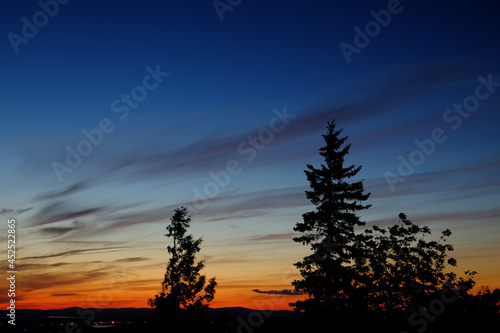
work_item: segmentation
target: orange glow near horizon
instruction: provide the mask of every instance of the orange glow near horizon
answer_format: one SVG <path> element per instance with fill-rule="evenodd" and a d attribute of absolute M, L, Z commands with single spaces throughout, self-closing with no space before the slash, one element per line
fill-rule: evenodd
<path fill-rule="evenodd" d="M 23 292 L 24 286 L 21 284 L 15 304 L 17 309 L 39 309 L 43 310 L 68 308 L 72 307 L 91 308 L 148 308 L 148 298 L 152 297 L 159 292 L 159 288 L 141 288 L 137 286 L 140 281 L 134 281 L 119 283 L 111 280 L 105 288 L 69 293 L 61 293 L 56 285 L 43 290 L 33 291 L 27 293 Z M 292 310 L 288 303 L 306 298 L 302 295 L 285 295 L 263 294 L 256 293 L 251 290 L 251 286 L 246 287 L 226 287 L 220 284 L 216 290 L 216 297 L 210 304 L 210 308 L 241 307 L 260 310 Z M 495 289 L 490 281 L 477 278 L 477 284 L 471 293 L 476 294 L 484 286 L 489 285 L 491 290 Z M 3 295 L 0 307 L 4 309 L 9 305 L 8 301 Z"/>
<path fill-rule="evenodd" d="M 65 263 L 57 262 L 43 266 L 43 274 L 39 273 L 42 269 L 35 264 L 19 265 L 19 269 L 16 279 L 16 292 L 15 303 L 17 309 L 59 309 L 72 307 L 91 308 L 149 308 L 148 299 L 153 297 L 161 291 L 161 281 L 164 270 L 165 264 L 160 262 L 146 266 L 137 264 L 133 260 L 130 264 L 119 267 L 112 263 L 106 265 L 88 263 Z M 292 274 L 287 271 L 286 276 L 282 273 L 285 269 L 261 267 L 261 271 L 256 271 L 243 278 L 236 271 L 224 269 L 223 265 L 215 263 L 209 269 L 205 269 L 202 273 L 208 277 L 215 276 L 218 283 L 214 300 L 210 304 L 210 308 L 235 307 L 242 307 L 263 310 L 292 310 L 288 304 L 302 298 L 302 295 L 281 295 L 258 293 L 252 291 L 257 288 L 261 290 L 276 290 L 291 289 L 290 281 L 298 277 L 296 273 Z M 2 294 L 0 298 L 0 307 L 5 309 L 9 304 L 9 298 Z M 8 290 L 8 285 L 3 280 L 0 284 L 1 290 Z M 278 283 L 268 276 L 278 276 Z M 143 275 L 135 272 L 143 272 Z"/>
<path fill-rule="evenodd" d="M 158 293 L 158 290 L 140 290 L 115 293 L 111 290 L 104 289 L 96 292 L 91 292 L 87 294 L 81 293 L 73 295 L 62 296 L 53 297 L 49 296 L 56 288 L 50 288 L 44 292 L 36 292 L 28 299 L 25 297 L 18 297 L 15 304 L 17 309 L 38 309 L 42 310 L 72 308 L 70 307 L 93 308 L 149 308 L 148 299 Z M 242 307 L 259 310 L 292 310 L 288 303 L 304 298 L 300 295 L 278 295 L 258 294 L 251 291 L 246 293 L 236 292 L 232 294 L 224 288 L 220 288 L 216 293 L 216 297 L 210 304 L 210 308 L 237 307 Z M 10 304 L 2 300 L 0 307 L 4 309 Z"/>
<path fill-rule="evenodd" d="M 16 276 L 16 309 L 57 309 L 73 307 L 90 308 L 149 308 L 148 299 L 159 293 L 168 257 L 165 247 L 168 240 L 157 229 L 162 230 L 164 226 L 151 228 L 153 235 L 146 241 L 133 239 L 143 231 L 142 226 L 123 230 L 121 234 L 115 233 L 107 235 L 105 241 L 98 238 L 102 235 L 96 231 L 84 241 L 73 240 L 47 243 L 36 238 L 37 233 L 32 228 L 18 229 L 19 239 L 23 239 L 26 245 L 20 248 L 16 263 L 18 272 Z M 263 310 L 293 310 L 288 304 L 306 297 L 302 295 L 283 295 L 278 292 L 292 289 L 291 281 L 301 278 L 293 263 L 308 255 L 308 248 L 293 243 L 291 234 L 275 232 L 256 237 L 259 231 L 253 230 L 243 237 L 238 228 L 226 227 L 228 233 L 233 232 L 231 236 L 222 236 L 208 223 L 193 224 L 192 234 L 205 236 L 199 257 L 206 265 L 202 272 L 207 278 L 216 277 L 217 284 L 215 298 L 210 308 L 239 307 Z M 479 272 L 474 278 L 477 283 L 473 290 L 474 294 L 483 287 L 494 289 L 500 287 L 500 268 L 492 264 L 488 253 L 494 249 L 480 245 L 471 246 L 467 241 L 468 230 L 458 229 L 454 240 L 456 252 L 449 254 L 458 260 L 459 266 L 452 268 L 460 278 L 466 269 Z M 0 295 L 0 307 L 5 309 L 10 299 L 5 292 Z M 8 291 L 8 282 L 5 278 L 0 280 L 0 289 Z M 0 263 L 0 270 L 7 272 L 6 260 Z"/>

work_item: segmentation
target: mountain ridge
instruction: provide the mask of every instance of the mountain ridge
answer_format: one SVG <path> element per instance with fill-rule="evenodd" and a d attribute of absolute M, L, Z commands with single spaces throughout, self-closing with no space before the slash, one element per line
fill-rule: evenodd
<path fill-rule="evenodd" d="M 16 320 L 23 321 L 23 320 L 36 321 L 50 320 L 55 321 L 73 321 L 78 323 L 89 322 L 107 322 L 111 321 L 120 322 L 138 322 L 150 319 L 153 310 L 150 308 L 135 308 L 131 307 L 123 308 L 91 308 L 70 307 L 58 309 L 16 309 Z M 259 313 L 264 318 L 272 318 L 277 320 L 287 318 L 295 317 L 300 315 L 290 310 L 260 310 L 237 306 L 233 307 L 209 308 L 207 314 L 208 321 L 214 321 L 224 314 L 228 320 L 235 321 L 239 318 L 246 320 L 250 315 Z M 9 310 L 0 310 L 0 315 L 5 317 Z"/>

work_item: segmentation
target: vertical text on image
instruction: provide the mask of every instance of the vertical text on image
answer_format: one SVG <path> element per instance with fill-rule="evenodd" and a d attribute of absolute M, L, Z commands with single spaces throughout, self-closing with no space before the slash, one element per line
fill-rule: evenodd
<path fill-rule="evenodd" d="M 9 287 L 7 296 L 9 297 L 9 302 L 7 308 L 8 311 L 7 316 L 9 318 L 8 323 L 11 325 L 16 325 L 15 321 L 16 319 L 16 298 L 16 276 L 17 272 L 16 267 L 16 219 L 8 219 L 7 222 L 8 227 L 7 232 L 7 244 L 8 252 L 7 256 L 8 266 L 7 275 L 8 275 L 7 279 L 9 283 Z"/>

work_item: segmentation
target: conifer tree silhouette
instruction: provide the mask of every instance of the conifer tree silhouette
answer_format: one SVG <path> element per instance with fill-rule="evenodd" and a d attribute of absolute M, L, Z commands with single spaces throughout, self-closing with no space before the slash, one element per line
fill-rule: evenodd
<path fill-rule="evenodd" d="M 188 215 L 186 207 L 181 207 L 176 209 L 171 219 L 171 223 L 167 226 L 167 234 L 164 236 L 173 238 L 173 244 L 167 247 L 170 258 L 166 268 L 166 272 L 162 284 L 162 291 L 153 298 L 149 300 L 149 305 L 154 308 L 155 319 L 159 321 L 168 321 L 170 324 L 175 323 L 188 325 L 200 320 L 205 310 L 208 309 L 208 303 L 214 299 L 216 284 L 215 277 L 207 281 L 205 275 L 201 275 L 200 272 L 204 266 L 204 261 L 196 262 L 196 255 L 200 250 L 202 239 L 194 239 L 192 235 L 186 235 L 191 219 Z"/>
<path fill-rule="evenodd" d="M 338 310 L 356 309 L 361 307 L 362 297 L 358 295 L 361 291 L 358 284 L 361 279 L 365 264 L 363 242 L 364 235 L 355 234 L 355 227 L 364 225 L 356 213 L 371 206 L 362 203 L 369 198 L 370 193 L 364 193 L 363 180 L 349 182 L 349 179 L 357 175 L 362 167 L 353 165 L 345 166 L 345 157 L 349 152 L 350 144 L 346 144 L 348 137 L 341 137 L 342 130 L 337 130 L 335 121 L 328 122 L 328 132 L 322 136 L 327 144 L 320 149 L 320 154 L 324 159 L 324 163 L 318 169 L 308 164 L 305 173 L 312 189 L 306 192 L 307 198 L 316 206 L 315 210 L 303 214 L 303 222 L 297 222 L 293 230 L 302 234 L 292 240 L 311 247 L 313 253 L 294 265 L 299 269 L 303 279 L 292 282 L 296 290 L 309 295 L 308 299 L 289 304 L 299 311 L 322 313 Z"/>

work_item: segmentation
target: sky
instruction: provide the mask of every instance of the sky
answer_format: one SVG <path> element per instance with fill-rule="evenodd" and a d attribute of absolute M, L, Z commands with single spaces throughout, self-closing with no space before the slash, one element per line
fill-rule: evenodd
<path fill-rule="evenodd" d="M 367 227 L 394 225 L 402 211 L 416 224 L 429 226 L 436 238 L 449 227 L 459 275 L 468 269 L 477 271 L 477 286 L 500 287 L 500 137 L 499 132 L 500 82 L 498 5 L 485 1 L 245 1 L 119 1 L 0 1 L 0 152 L 0 242 L 8 244 L 8 220 L 16 220 L 16 307 L 38 309 L 66 308 L 148 307 L 147 300 L 159 292 L 168 258 L 166 228 L 175 208 L 185 205 L 193 218 L 189 232 L 203 241 L 199 259 L 205 260 L 204 275 L 217 278 L 218 285 L 212 307 L 237 306 L 260 309 L 290 309 L 287 304 L 303 297 L 286 292 L 300 275 L 293 265 L 310 252 L 307 246 L 292 242 L 294 225 L 313 207 L 304 195 L 309 186 L 304 173 L 307 164 L 321 165 L 319 152 L 328 121 L 335 120 L 352 145 L 346 162 L 363 166 L 356 179 L 363 179 L 371 208 L 360 214 Z M 0 279 L 0 307 L 10 302 L 7 279 Z M 6 246 L 2 246 L 1 272 L 7 276 L 8 267 Z"/>

